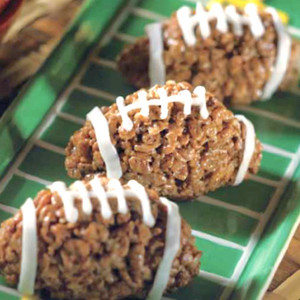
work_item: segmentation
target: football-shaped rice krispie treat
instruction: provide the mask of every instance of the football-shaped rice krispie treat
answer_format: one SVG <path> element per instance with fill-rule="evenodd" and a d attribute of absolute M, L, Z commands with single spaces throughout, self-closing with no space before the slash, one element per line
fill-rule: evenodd
<path fill-rule="evenodd" d="M 151 300 L 159 300 L 164 292 L 173 290 L 186 285 L 198 274 L 199 270 L 201 252 L 195 247 L 190 227 L 180 216 L 177 205 L 164 198 L 159 198 L 155 191 L 146 189 L 134 180 L 123 186 L 117 179 L 107 179 L 96 175 L 88 181 L 77 181 L 68 188 L 63 182 L 56 182 L 38 194 L 33 201 L 30 197 L 15 216 L 2 223 L 0 231 L 0 270 L 10 284 L 17 285 L 20 292 L 25 295 L 38 294 L 41 298 L 69 299 L 110 300 L 134 297 Z"/>
<path fill-rule="evenodd" d="M 197 3 L 196 11 L 192 11 L 189 7 L 183 7 L 173 14 L 171 18 L 162 23 L 151 24 L 145 27 L 147 37 L 140 38 L 133 44 L 126 47 L 119 56 L 118 65 L 120 70 L 130 83 L 140 88 L 152 86 L 156 84 L 164 84 L 166 80 L 187 81 L 194 86 L 203 85 L 220 100 L 233 104 L 247 104 L 253 101 L 269 99 L 276 90 L 282 90 L 291 89 L 297 85 L 299 73 L 300 53 L 300 45 L 292 40 L 277 14 L 276 9 L 268 8 L 259 12 L 255 4 L 248 4 L 243 11 L 231 5 L 224 8 L 218 3 L 213 4 L 210 10 L 204 9 L 201 3 Z"/>
<path fill-rule="evenodd" d="M 69 176 L 76 178 L 80 178 L 93 173 L 99 173 L 110 178 L 119 178 L 124 182 L 134 179 L 149 188 L 155 189 L 160 195 L 169 197 L 176 200 L 187 200 L 204 194 L 225 185 L 237 185 L 250 173 L 257 173 L 260 164 L 262 147 L 256 138 L 254 128 L 250 121 L 240 115 L 235 116 L 220 102 L 211 94 L 206 92 L 205 88 L 199 86 L 194 89 L 189 83 L 177 83 L 170 81 L 163 85 L 157 85 L 148 90 L 141 90 L 126 97 L 118 97 L 115 103 L 109 107 L 95 108 L 88 114 L 86 124 L 72 136 L 66 149 L 66 159 L 65 163 Z"/>

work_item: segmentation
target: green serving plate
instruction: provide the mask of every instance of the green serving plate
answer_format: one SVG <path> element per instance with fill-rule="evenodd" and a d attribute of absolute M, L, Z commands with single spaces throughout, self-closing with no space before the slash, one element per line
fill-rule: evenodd
<path fill-rule="evenodd" d="M 136 37 L 144 34 L 144 26 L 152 21 L 162 20 L 183 5 L 195 6 L 195 1 L 173 0 L 145 0 L 137 1 L 115 0 L 88 0 L 52 54 L 40 70 L 10 107 L 0 122 L 0 221 L 10 217 L 28 196 L 34 197 L 37 191 L 55 180 L 72 181 L 67 176 L 64 167 L 64 148 L 71 134 L 83 124 L 86 114 L 95 106 L 109 105 L 119 95 L 126 95 L 135 89 L 126 83 L 116 69 L 115 59 L 124 44 L 132 43 Z M 237 187 L 223 188 L 191 202 L 180 204 L 181 213 L 192 226 L 197 245 L 203 252 L 200 275 L 187 287 L 180 290 L 173 294 L 166 295 L 166 299 L 212 300 L 223 299 L 242 300 L 256 300 L 262 298 L 275 272 L 300 221 L 300 169 L 299 165 L 300 151 L 300 92 L 278 93 L 270 101 L 258 103 L 249 107 L 238 107 L 235 111 L 245 114 L 255 125 L 257 134 L 264 145 L 263 159 L 260 172 Z M 299 0 L 280 1 L 271 0 L 265 2 L 287 12 L 291 19 L 289 29 L 292 34 L 300 36 L 300 21 L 298 17 L 300 6 Z M 8 300 L 21 298 L 15 289 L 6 285 L 0 277 L 0 299 Z"/>

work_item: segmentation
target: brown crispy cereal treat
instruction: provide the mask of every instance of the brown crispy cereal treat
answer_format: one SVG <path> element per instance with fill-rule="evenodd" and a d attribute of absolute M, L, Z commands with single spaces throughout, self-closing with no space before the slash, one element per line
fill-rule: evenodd
<path fill-rule="evenodd" d="M 279 19 L 275 11 L 269 9 L 258 13 L 251 3 L 245 11 L 237 10 L 231 5 L 224 9 L 216 3 L 210 11 L 204 10 L 199 3 L 195 12 L 189 11 L 187 7 L 181 8 L 160 26 L 156 24 L 145 27 L 149 37 L 140 37 L 134 44 L 126 46 L 117 59 L 119 69 L 128 82 L 139 88 L 152 86 L 157 83 L 162 84 L 165 80 L 187 81 L 194 86 L 203 85 L 221 101 L 233 104 L 248 104 L 254 101 L 270 98 L 276 90 L 287 90 L 296 87 L 298 82 L 300 57 L 300 42 L 292 41 Z M 205 32 L 205 24 L 209 28 Z M 192 27 L 195 33 L 190 33 Z M 209 18 L 207 23 L 205 15 Z"/>
<path fill-rule="evenodd" d="M 77 181 L 68 188 L 63 182 L 55 182 L 47 189 L 40 191 L 34 200 L 29 198 L 15 216 L 2 223 L 0 231 L 0 270 L 9 284 L 17 285 L 20 292 L 29 295 L 34 293 L 43 298 L 105 300 L 124 299 L 132 296 L 145 299 L 160 299 L 163 292 L 169 292 L 186 285 L 198 274 L 199 270 L 201 252 L 195 247 L 190 226 L 180 217 L 177 205 L 164 198 L 159 198 L 155 191 L 146 189 L 135 181 L 122 186 L 118 180 L 110 180 L 96 175 L 91 181 Z M 161 289 L 157 284 L 157 280 L 163 285 Z"/>
<path fill-rule="evenodd" d="M 105 176 L 112 178 L 120 178 L 124 182 L 134 179 L 149 188 L 153 188 L 161 195 L 177 200 L 187 200 L 207 193 L 225 185 L 238 184 L 251 173 L 256 173 L 259 169 L 262 148 L 260 142 L 256 139 L 253 126 L 248 120 L 241 116 L 236 116 L 230 111 L 210 93 L 206 93 L 204 88 L 200 86 L 193 90 L 192 86 L 187 82 L 177 83 L 170 81 L 163 86 L 157 85 L 148 90 L 142 90 L 127 96 L 125 100 L 121 97 L 117 97 L 117 104 L 113 104 L 109 107 L 96 108 L 89 114 L 85 125 L 72 136 L 66 148 L 66 158 L 65 165 L 69 176 L 75 178 L 82 178 L 89 174 L 98 172 Z"/>

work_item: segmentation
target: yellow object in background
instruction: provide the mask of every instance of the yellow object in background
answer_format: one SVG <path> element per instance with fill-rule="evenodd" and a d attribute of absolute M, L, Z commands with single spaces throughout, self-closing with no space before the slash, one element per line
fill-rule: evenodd
<path fill-rule="evenodd" d="M 24 296 L 20 299 L 23 300 L 38 300 L 40 299 L 36 296 Z"/>
<path fill-rule="evenodd" d="M 230 4 L 235 5 L 235 6 L 240 8 L 244 8 L 245 5 L 249 3 L 253 3 L 256 4 L 259 9 L 263 9 L 267 7 L 267 5 L 263 4 L 263 0 L 210 0 L 207 5 L 208 9 L 214 3 L 219 3 L 223 5 L 227 5 Z M 289 22 L 289 18 L 288 14 L 282 11 L 278 10 L 277 10 L 282 22 L 285 24 L 286 24 Z"/>

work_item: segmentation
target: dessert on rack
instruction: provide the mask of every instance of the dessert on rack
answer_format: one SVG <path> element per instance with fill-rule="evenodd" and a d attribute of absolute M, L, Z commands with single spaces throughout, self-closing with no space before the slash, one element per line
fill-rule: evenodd
<path fill-rule="evenodd" d="M 182 7 L 164 22 L 147 25 L 145 29 L 147 36 L 139 38 L 134 44 L 127 45 L 118 57 L 118 65 L 119 69 L 128 82 L 139 88 L 162 84 L 168 80 L 187 81 L 194 86 L 203 85 L 221 101 L 232 104 L 248 104 L 254 101 L 269 99 L 277 90 L 283 90 L 292 89 L 297 86 L 299 73 L 300 53 L 300 44 L 292 40 L 274 8 L 258 9 L 255 4 L 247 4 L 243 10 L 239 9 L 232 5 L 224 7 L 218 3 L 213 3 L 210 9 L 205 8 L 198 2 L 195 11 L 186 6 Z"/>
<path fill-rule="evenodd" d="M 148 90 L 142 89 L 124 98 L 119 96 L 115 103 L 108 107 L 96 107 L 88 114 L 86 124 L 72 136 L 66 148 L 66 158 L 65 165 L 69 176 L 75 178 L 83 178 L 87 175 L 94 173 L 99 173 L 110 178 L 115 178 L 127 182 L 131 180 L 136 180 L 147 188 L 153 188 L 162 196 L 175 200 L 189 200 L 225 185 L 236 185 L 242 182 L 249 174 L 257 172 L 260 164 L 262 147 L 260 143 L 256 138 L 254 128 L 251 122 L 241 115 L 236 116 L 202 86 L 192 87 L 189 83 L 169 81 L 164 85 L 156 85 Z"/>
<path fill-rule="evenodd" d="M 164 198 L 160 198 L 156 192 L 145 188 L 133 179 L 124 186 L 118 180 L 103 178 L 96 174 L 87 180 L 74 182 L 69 188 L 62 182 L 55 182 L 46 189 L 39 192 L 35 199 L 28 198 L 16 215 L 2 223 L 0 231 L 0 269 L 7 282 L 18 287 L 19 292 L 25 295 L 38 295 L 42 298 L 103 300 L 124 299 L 133 296 L 150 300 L 161 299 L 162 294 L 186 285 L 198 274 L 200 253 L 195 246 L 190 227 L 180 216 L 177 205 Z"/>

